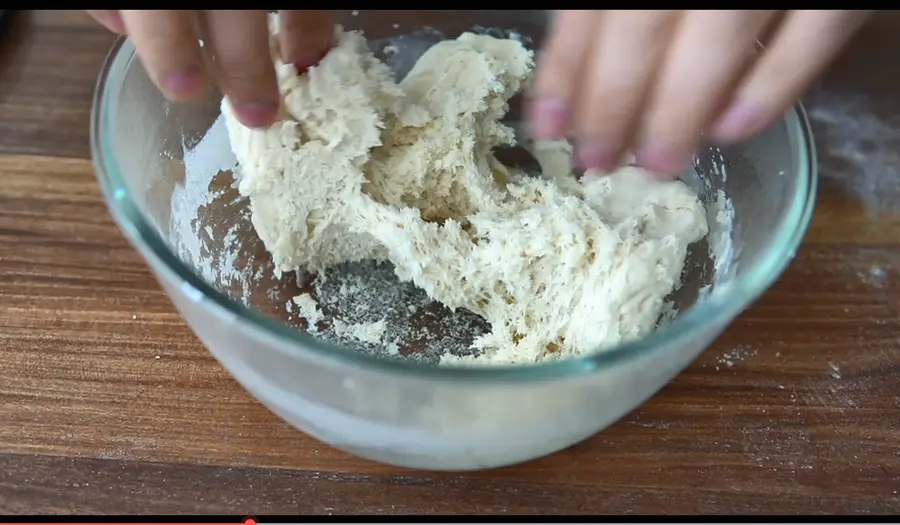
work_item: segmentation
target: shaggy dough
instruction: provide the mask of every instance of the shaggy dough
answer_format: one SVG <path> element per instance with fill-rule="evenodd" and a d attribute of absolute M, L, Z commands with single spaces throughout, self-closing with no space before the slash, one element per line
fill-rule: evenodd
<path fill-rule="evenodd" d="M 253 226 L 271 254 L 278 271 L 320 271 L 335 263 L 372 258 L 391 261 L 400 280 L 411 281 L 449 308 L 465 308 L 489 320 L 493 330 L 475 341 L 478 357 L 445 356 L 441 363 L 474 364 L 518 364 L 574 356 L 640 337 L 655 328 L 665 297 L 678 285 L 688 246 L 707 234 L 706 214 L 696 195 L 681 182 L 656 183 L 641 170 L 630 166 L 604 177 L 588 174 L 582 184 L 569 177 L 569 164 L 553 154 L 567 145 L 540 145 L 536 155 L 551 172 L 542 178 L 528 177 L 505 168 L 490 154 L 494 147 L 514 143 L 514 131 L 499 122 L 509 107 L 507 102 L 530 78 L 534 57 L 518 41 L 468 33 L 432 46 L 398 85 L 387 67 L 372 55 L 362 34 L 336 29 L 336 48 L 305 76 L 297 76 L 290 65 L 276 64 L 284 101 L 285 117 L 267 130 L 251 130 L 239 124 L 225 100 L 222 108 L 240 169 L 239 192 L 250 199 Z"/>

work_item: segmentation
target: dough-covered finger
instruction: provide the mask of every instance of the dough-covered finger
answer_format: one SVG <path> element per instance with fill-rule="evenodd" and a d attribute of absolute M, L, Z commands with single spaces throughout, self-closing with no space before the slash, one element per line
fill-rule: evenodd
<path fill-rule="evenodd" d="M 280 14 L 279 38 L 281 59 L 286 63 L 291 63 L 295 65 L 299 73 L 304 73 L 308 68 L 317 64 L 333 46 L 334 40 L 334 12 L 330 10 L 282 10 Z"/>
<path fill-rule="evenodd" d="M 153 81 L 167 97 L 173 100 L 187 100 L 202 96 L 205 88 L 202 59 L 196 33 L 192 25 L 193 11 L 165 10 L 124 10 L 120 11 L 127 33 L 134 43 L 137 53 Z"/>
<path fill-rule="evenodd" d="M 665 54 L 674 26 L 682 15 L 679 11 L 623 11 L 605 12 L 598 37 L 589 53 L 590 57 L 576 104 L 574 122 L 577 158 L 585 168 L 607 170 L 616 168 L 623 152 L 632 137 L 660 62 Z"/>
<path fill-rule="evenodd" d="M 678 174 L 687 166 L 703 132 L 715 117 L 728 91 L 734 88 L 752 55 L 757 40 L 775 13 L 770 10 L 696 10 L 687 12 L 677 27 L 643 119 L 636 156 L 637 163 L 647 169 L 659 173 Z"/>
<path fill-rule="evenodd" d="M 265 127 L 270 125 L 274 120 L 280 104 L 280 97 L 277 87 L 274 66 L 270 58 L 267 13 L 262 10 L 211 10 L 204 13 L 204 31 L 210 51 L 213 55 L 214 72 L 220 88 L 229 99 L 239 120 L 248 127 Z"/>
<path fill-rule="evenodd" d="M 120 35 L 126 35 L 126 30 L 122 18 L 118 10 L 86 10 L 87 15 L 88 14 L 98 22 L 109 30 Z"/>
<path fill-rule="evenodd" d="M 713 136 L 717 141 L 729 143 L 743 140 L 763 130 L 791 106 L 835 56 L 868 16 L 869 11 L 827 10 L 811 11 L 792 11 L 757 65 L 745 79 L 727 109 L 717 120 L 712 130 Z"/>
<path fill-rule="evenodd" d="M 541 51 L 531 95 L 530 114 L 532 136 L 538 139 L 551 140 L 563 138 L 568 130 L 571 120 L 571 105 L 575 99 L 584 67 L 584 60 L 590 44 L 594 39 L 601 13 L 597 11 L 575 10 L 558 10 L 555 15 L 548 38 Z"/>

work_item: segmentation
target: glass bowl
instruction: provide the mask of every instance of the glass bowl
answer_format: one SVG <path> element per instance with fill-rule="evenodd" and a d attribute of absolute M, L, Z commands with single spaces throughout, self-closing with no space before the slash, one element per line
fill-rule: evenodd
<path fill-rule="evenodd" d="M 578 358 L 521 366 L 457 368 L 382 357 L 325 342 L 292 325 L 284 306 L 303 284 L 289 275 L 275 278 L 265 252 L 249 225 L 246 206 L 234 189 L 229 170 L 235 164 L 219 116 L 220 95 L 213 92 L 203 104 L 171 104 L 154 88 L 128 40 L 118 41 L 104 64 L 95 94 L 91 131 L 93 162 L 111 214 L 133 246 L 142 254 L 163 288 L 205 346 L 252 395 L 291 424 L 322 441 L 359 456 L 394 465 L 431 470 L 474 470 L 513 464 L 558 451 L 599 432 L 649 398 L 689 364 L 745 309 L 779 277 L 791 260 L 807 228 L 814 206 L 817 173 L 813 143 L 804 110 L 798 105 L 757 138 L 731 149 L 708 148 L 696 155 L 694 166 L 682 178 L 697 189 L 709 210 L 711 234 L 692 248 L 682 288 L 671 297 L 680 312 L 645 338 Z M 424 50 L 429 43 L 468 30 L 503 32 L 513 30 L 538 48 L 548 17 L 547 11 L 340 11 L 339 22 L 347 29 L 363 29 L 375 48 L 389 44 Z M 391 65 L 401 75 L 413 62 L 400 60 Z"/>

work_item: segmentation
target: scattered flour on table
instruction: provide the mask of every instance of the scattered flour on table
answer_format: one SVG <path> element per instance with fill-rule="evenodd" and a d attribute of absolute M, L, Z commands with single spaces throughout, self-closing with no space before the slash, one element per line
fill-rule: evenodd
<path fill-rule="evenodd" d="M 832 362 L 828 362 L 829 370 L 828 375 L 833 379 L 838 380 L 842 379 L 841 371 L 839 366 Z"/>
<path fill-rule="evenodd" d="M 487 320 L 491 329 L 475 338 L 470 356 L 441 355 L 441 363 L 517 364 L 578 355 L 642 336 L 655 328 L 667 295 L 679 285 L 688 246 L 707 235 L 707 214 L 696 194 L 679 181 L 658 183 L 637 168 L 623 168 L 602 178 L 589 173 L 580 185 L 556 173 L 531 178 L 501 165 L 492 154 L 493 147 L 515 144 L 513 130 L 500 122 L 508 108 L 508 100 L 530 80 L 533 56 L 519 41 L 469 33 L 431 47 L 398 84 L 387 67 L 370 52 L 361 33 L 336 30 L 337 47 L 307 75 L 299 77 L 290 65 L 276 64 L 286 114 L 268 130 L 251 130 L 237 122 L 226 99 L 222 108 L 234 152 L 241 167 L 240 193 L 249 198 L 253 225 L 280 272 L 303 270 L 327 275 L 328 269 L 347 262 L 390 262 L 398 279 L 412 283 L 450 310 L 466 309 Z M 383 318 L 349 324 L 339 318 L 331 326 L 336 335 L 386 344 Z"/>
<path fill-rule="evenodd" d="M 717 363 L 727 368 L 732 368 L 738 365 L 745 360 L 756 355 L 757 353 L 757 349 L 744 345 L 739 345 L 728 351 L 717 359 Z M 720 367 L 716 367 L 717 371 Z"/>
<path fill-rule="evenodd" d="M 897 124 L 879 115 L 870 105 L 866 97 L 858 94 L 828 91 L 820 88 L 810 94 L 809 117 L 815 131 L 819 148 L 823 153 L 822 178 L 837 184 L 860 200 L 869 212 L 897 211 L 900 201 L 900 128 Z M 832 167 L 828 162 L 840 162 L 842 166 Z"/>
<path fill-rule="evenodd" d="M 886 284 L 888 270 L 884 265 L 878 264 L 874 264 L 865 271 L 861 271 L 857 273 L 859 280 L 868 285 L 877 288 L 884 288 Z"/>

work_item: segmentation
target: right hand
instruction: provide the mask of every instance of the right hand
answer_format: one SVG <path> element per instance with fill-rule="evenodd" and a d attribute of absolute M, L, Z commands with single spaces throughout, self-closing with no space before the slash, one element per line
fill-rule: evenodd
<path fill-rule="evenodd" d="M 152 81 L 170 99 L 176 101 L 197 100 L 205 95 L 207 79 L 212 78 L 232 103 L 238 120 L 249 127 L 268 127 L 274 120 L 281 102 L 270 52 L 267 11 L 258 10 L 87 10 L 92 17 L 113 32 L 130 37 Z M 301 73 L 319 62 L 333 45 L 334 27 L 332 11 L 322 10 L 281 10 L 278 45 L 282 62 L 293 63 Z"/>
<path fill-rule="evenodd" d="M 868 18 L 868 10 L 636 10 L 562 10 L 556 14 L 539 61 L 532 94 L 531 119 L 533 136 L 546 141 L 574 137 L 577 159 L 583 167 L 607 171 L 617 168 L 625 152 L 634 152 L 637 166 L 674 177 L 690 166 L 692 155 L 708 137 L 718 144 L 730 144 L 750 138 L 777 120 L 814 81 Z M 776 30 L 766 48 L 760 50 L 756 44 L 768 28 Z"/>

